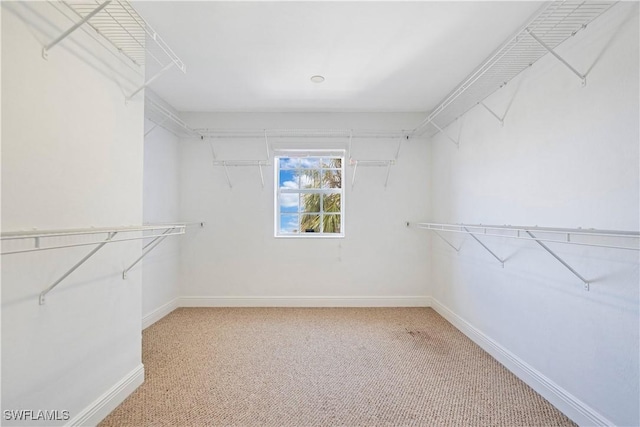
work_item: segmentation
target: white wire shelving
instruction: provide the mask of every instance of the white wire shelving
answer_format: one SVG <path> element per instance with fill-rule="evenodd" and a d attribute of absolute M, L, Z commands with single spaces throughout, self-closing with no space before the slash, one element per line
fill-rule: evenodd
<path fill-rule="evenodd" d="M 461 250 L 441 234 L 443 232 L 468 234 L 495 258 L 504 267 L 505 260 L 502 259 L 485 244 L 478 236 L 483 236 L 534 241 L 583 282 L 585 290 L 589 290 L 589 281 L 580 274 L 547 245 L 547 243 L 554 243 L 597 247 L 624 250 L 640 251 L 640 231 L 586 229 L 582 228 L 554 228 L 550 227 L 498 225 L 467 224 L 427 223 L 417 223 L 416 227 L 432 231 L 449 246 L 457 252 Z M 602 239 L 607 241 L 610 243 L 602 243 Z"/>
<path fill-rule="evenodd" d="M 169 108 L 164 106 L 147 96 L 145 96 L 145 117 L 155 125 L 152 128 L 145 132 L 145 136 L 151 133 L 156 127 L 160 127 L 164 129 L 178 137 L 197 137 L 204 140 L 204 136 L 199 133 L 191 127 Z"/>
<path fill-rule="evenodd" d="M 175 67 L 186 74 L 186 66 L 156 32 L 136 11 L 128 1 L 122 0 L 91 1 L 87 0 L 54 2 L 63 5 L 70 11 L 73 17 L 73 25 L 43 47 L 42 56 L 47 60 L 50 50 L 79 28 L 87 26 L 109 43 L 118 52 L 129 60 L 135 65 L 141 67 L 145 66 L 152 75 L 138 88 L 126 97 L 127 101 L 141 91 L 170 68 Z"/>
<path fill-rule="evenodd" d="M 147 255 L 168 237 L 185 234 L 187 227 L 195 225 L 204 226 L 203 222 L 193 223 L 159 224 L 151 225 L 102 228 L 86 228 L 55 230 L 37 230 L 4 232 L 0 233 L 0 241 L 4 242 L 15 241 L 31 241 L 30 247 L 21 247 L 7 250 L 3 249 L 0 255 L 4 256 L 49 250 L 62 249 L 85 246 L 96 246 L 92 250 L 53 283 L 39 294 L 39 305 L 45 304 L 47 294 L 107 244 L 139 240 L 151 240 L 143 246 L 141 255 L 123 271 L 122 276 L 126 280 L 127 273 Z M 80 240 L 68 243 L 68 239 Z M 90 240 L 82 240 L 88 237 Z"/>
<path fill-rule="evenodd" d="M 501 117 L 481 102 L 504 85 L 549 52 L 579 78 L 583 85 L 586 84 L 586 75 L 577 70 L 563 58 L 555 52 L 555 48 L 582 29 L 616 3 L 615 1 L 597 1 L 568 0 L 550 2 L 530 21 L 491 55 L 436 106 L 424 121 L 419 124 L 410 135 L 433 135 L 440 132 L 472 108 L 481 103 L 491 114 L 502 123 L 504 117 Z M 455 139 L 449 137 L 453 142 L 457 143 Z"/>

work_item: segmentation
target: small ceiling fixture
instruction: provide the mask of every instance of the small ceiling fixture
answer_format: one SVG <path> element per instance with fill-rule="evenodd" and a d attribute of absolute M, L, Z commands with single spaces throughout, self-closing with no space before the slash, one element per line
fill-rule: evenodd
<path fill-rule="evenodd" d="M 310 80 L 315 83 L 320 83 L 324 82 L 325 78 L 323 76 L 319 75 L 315 75 L 311 77 Z"/>

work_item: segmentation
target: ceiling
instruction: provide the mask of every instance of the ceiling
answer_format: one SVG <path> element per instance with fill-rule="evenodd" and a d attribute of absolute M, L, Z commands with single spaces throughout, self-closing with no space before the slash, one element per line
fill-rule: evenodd
<path fill-rule="evenodd" d="M 530 19 L 541 6 L 542 2 L 514 1 L 493 2 L 485 1 L 362 2 L 296 1 L 272 2 L 167 1 L 161 2 L 133 1 L 133 5 L 187 66 L 187 74 L 171 69 L 151 84 L 151 89 L 179 111 L 299 112 L 429 112 L 486 58 Z M 314 75 L 325 76 L 324 83 L 314 83 L 309 79 Z"/>

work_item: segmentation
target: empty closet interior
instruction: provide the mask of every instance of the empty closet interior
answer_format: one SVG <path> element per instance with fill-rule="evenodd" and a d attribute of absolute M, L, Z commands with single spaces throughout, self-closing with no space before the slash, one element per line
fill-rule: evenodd
<path fill-rule="evenodd" d="M 595 1 L 507 2 L 146 2 L 70 0 L 2 3 L 2 259 L 2 414 L 5 425 L 97 425 L 144 382 L 141 332 L 180 307 L 429 307 L 578 425 L 640 425 L 640 284 L 640 39 L 638 2 Z"/>

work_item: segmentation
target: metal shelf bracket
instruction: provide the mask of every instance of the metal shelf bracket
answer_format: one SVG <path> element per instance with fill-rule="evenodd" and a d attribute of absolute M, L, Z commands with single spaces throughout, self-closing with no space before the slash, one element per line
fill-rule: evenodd
<path fill-rule="evenodd" d="M 111 0 L 107 0 L 101 4 L 97 7 L 91 12 L 79 21 L 42 49 L 42 56 L 44 59 L 48 59 L 48 51 L 68 36 L 87 22 L 94 16 L 111 3 Z"/>
<path fill-rule="evenodd" d="M 262 188 L 264 188 L 265 184 L 263 171 L 263 167 L 271 165 L 268 161 L 262 160 L 214 160 L 213 163 L 214 166 L 223 166 L 227 180 L 229 188 L 231 189 L 233 188 L 232 184 L 228 170 L 228 167 L 246 167 L 257 166 L 258 168 L 261 180 Z"/>
<path fill-rule="evenodd" d="M 452 137 L 444 130 L 434 122 L 433 121 L 429 121 L 430 124 L 434 127 L 441 133 L 456 145 L 456 148 L 460 149 L 459 148 L 459 140 L 457 140 Z"/>
<path fill-rule="evenodd" d="M 498 115 L 485 104 L 484 102 L 480 101 L 479 104 L 483 106 L 491 115 L 497 119 L 502 127 L 504 126 L 504 117 L 501 117 Z"/>
<path fill-rule="evenodd" d="M 128 272 L 140 261 L 149 253 L 154 249 L 168 237 L 168 235 L 179 227 L 174 227 L 166 230 L 159 236 L 156 237 L 150 242 L 143 247 L 143 252 L 140 257 L 135 260 L 130 266 L 123 271 L 122 276 L 123 280 L 126 280 Z M 202 222 L 200 226 L 202 227 Z"/>
<path fill-rule="evenodd" d="M 537 42 L 546 50 L 550 53 L 581 79 L 581 84 L 583 87 L 586 86 L 586 76 L 578 71 L 546 44 L 539 38 L 527 27 L 526 32 Z"/>
<path fill-rule="evenodd" d="M 527 230 L 524 231 L 543 248 L 564 266 L 583 282 L 584 286 L 584 290 L 589 291 L 589 282 L 581 275 L 577 272 L 561 258 L 546 245 L 537 238 L 534 234 Z"/>
<path fill-rule="evenodd" d="M 163 67 L 161 70 L 152 77 L 146 81 L 144 82 L 145 83 L 133 92 L 126 98 L 126 102 L 129 102 L 134 96 L 147 87 L 154 81 L 163 74 L 169 69 L 173 67 L 176 63 L 172 62 Z"/>
<path fill-rule="evenodd" d="M 466 227 L 463 227 L 471 236 L 473 238 L 484 248 L 496 259 L 501 263 L 502 268 L 504 268 L 504 263 L 505 261 L 500 258 L 480 240 Z"/>
<path fill-rule="evenodd" d="M 431 230 L 435 232 L 434 233 L 448 245 L 458 253 L 459 253 L 460 250 L 461 249 L 456 247 L 439 233 L 437 231 L 433 230 Z"/>
<path fill-rule="evenodd" d="M 52 290 L 60 283 L 78 268 L 99 251 L 99 250 L 113 239 L 118 232 L 112 232 L 108 234 L 107 240 L 105 240 L 92 250 L 84 257 L 57 280 L 51 285 L 41 292 L 39 296 L 39 304 L 44 305 L 46 301 L 46 295 Z"/>

